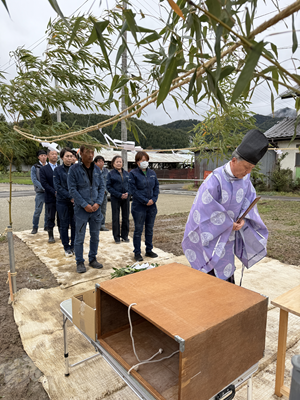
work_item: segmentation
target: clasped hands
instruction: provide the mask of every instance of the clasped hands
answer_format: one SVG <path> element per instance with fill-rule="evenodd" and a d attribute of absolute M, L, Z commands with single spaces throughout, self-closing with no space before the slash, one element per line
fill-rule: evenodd
<path fill-rule="evenodd" d="M 99 207 L 99 204 L 96 203 L 92 206 L 89 204 L 84 208 L 86 212 L 87 211 L 89 213 L 91 213 L 97 211 Z"/>
<path fill-rule="evenodd" d="M 237 231 L 241 229 L 244 225 L 245 224 L 245 220 L 243 219 L 242 221 L 238 223 L 236 222 L 233 223 L 233 227 L 232 229 L 233 231 Z"/>

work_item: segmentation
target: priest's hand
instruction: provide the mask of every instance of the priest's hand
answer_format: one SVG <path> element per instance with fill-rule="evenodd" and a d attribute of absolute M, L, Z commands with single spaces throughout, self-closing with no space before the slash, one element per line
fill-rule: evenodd
<path fill-rule="evenodd" d="M 233 229 L 231 230 L 236 231 L 237 231 L 241 229 L 244 225 L 245 224 L 245 220 L 242 220 L 242 221 L 238 223 L 234 222 L 233 225 Z"/>

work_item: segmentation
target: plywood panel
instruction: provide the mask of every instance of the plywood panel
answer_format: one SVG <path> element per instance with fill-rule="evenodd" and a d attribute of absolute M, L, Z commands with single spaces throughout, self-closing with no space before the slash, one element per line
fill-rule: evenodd
<path fill-rule="evenodd" d="M 279 307 L 284 310 L 288 312 L 290 312 L 298 316 L 300 316 L 300 285 L 278 297 L 271 302 L 273 305 Z"/>
<path fill-rule="evenodd" d="M 262 301 L 262 296 L 259 294 L 213 277 L 177 263 L 163 266 L 101 283 L 101 290 L 110 294 L 127 306 L 133 303 L 137 304 L 131 308 L 171 336 L 178 335 L 186 340 L 207 330 L 213 326 L 217 325 L 252 306 Z"/>

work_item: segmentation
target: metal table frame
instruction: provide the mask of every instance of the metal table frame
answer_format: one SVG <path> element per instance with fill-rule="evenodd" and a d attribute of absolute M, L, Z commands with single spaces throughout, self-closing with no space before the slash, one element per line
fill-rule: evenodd
<path fill-rule="evenodd" d="M 95 342 L 77 327 L 76 328 L 95 349 L 95 351 L 98 353 L 71 365 L 69 362 L 68 344 L 67 325 L 68 319 L 72 324 L 72 299 L 64 300 L 60 305 L 60 309 L 63 315 L 63 324 L 64 346 L 65 370 L 65 375 L 67 378 L 70 374 L 70 368 L 74 367 L 84 362 L 101 355 L 105 360 L 141 400 L 156 400 L 132 375 L 128 375 L 127 370 L 106 351 L 97 340 Z M 247 400 L 253 400 L 253 392 L 252 377 L 258 368 L 258 363 L 257 363 L 230 384 L 237 388 L 247 381 Z M 214 400 L 218 399 L 218 393 L 208 400 Z"/>

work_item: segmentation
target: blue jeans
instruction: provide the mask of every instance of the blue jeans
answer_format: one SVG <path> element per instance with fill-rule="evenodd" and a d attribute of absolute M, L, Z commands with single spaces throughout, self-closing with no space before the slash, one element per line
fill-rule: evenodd
<path fill-rule="evenodd" d="M 107 194 L 104 194 L 104 198 L 101 207 L 100 205 L 102 217 L 101 226 L 101 227 L 105 227 L 106 210 L 107 208 Z"/>
<path fill-rule="evenodd" d="M 83 257 L 83 245 L 85 236 L 86 228 L 87 223 L 89 223 L 90 233 L 90 249 L 88 257 L 90 262 L 94 260 L 97 254 L 99 241 L 99 232 L 101 225 L 102 216 L 100 206 L 96 212 L 90 213 L 87 212 L 82 208 L 78 206 L 75 206 L 74 214 L 75 216 L 75 244 L 74 248 L 75 252 L 75 257 L 77 264 L 85 261 Z"/>
<path fill-rule="evenodd" d="M 35 198 L 35 209 L 33 217 L 33 228 L 38 228 L 40 215 L 42 211 L 45 199 L 45 193 L 43 192 L 37 192 Z M 48 227 L 47 226 L 47 217 L 46 208 L 45 206 L 44 224 L 44 228 Z"/>
<path fill-rule="evenodd" d="M 157 212 L 157 208 L 155 203 L 151 206 L 141 205 L 143 204 L 132 202 L 131 212 L 134 220 L 135 228 L 133 237 L 134 253 L 139 255 L 141 252 L 141 238 L 143 230 L 145 224 L 145 238 L 146 252 L 152 251 L 153 247 L 152 241 L 153 235 L 153 228 Z"/>
<path fill-rule="evenodd" d="M 60 234 L 62 243 L 65 251 L 69 250 L 74 248 L 75 232 L 75 228 L 74 209 L 72 201 L 66 202 L 61 202 L 57 201 L 56 206 L 57 212 L 59 216 L 60 224 Z M 69 225 L 71 225 L 71 243 L 69 243 Z"/>

